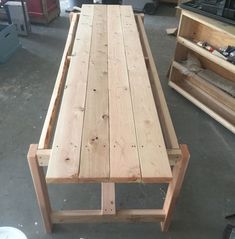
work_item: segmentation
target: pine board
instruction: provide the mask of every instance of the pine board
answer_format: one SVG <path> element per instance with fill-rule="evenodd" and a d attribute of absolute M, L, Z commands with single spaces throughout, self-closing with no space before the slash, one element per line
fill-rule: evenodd
<path fill-rule="evenodd" d="M 172 176 L 169 161 L 158 114 L 152 92 L 138 31 L 133 12 L 131 6 L 99 5 L 83 5 L 74 43 L 72 54 L 61 105 L 46 176 L 48 182 L 68 183 L 91 182 L 171 182 Z"/>

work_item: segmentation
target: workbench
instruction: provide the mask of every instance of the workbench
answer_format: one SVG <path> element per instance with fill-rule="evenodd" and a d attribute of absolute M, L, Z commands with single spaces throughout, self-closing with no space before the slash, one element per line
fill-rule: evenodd
<path fill-rule="evenodd" d="M 28 156 L 28 160 L 38 201 L 46 231 L 51 232 L 53 223 L 59 223 L 137 221 L 160 221 L 164 232 L 168 229 L 177 197 L 181 187 L 188 163 L 189 153 L 186 145 L 179 145 L 176 136 L 163 93 L 144 28 L 143 15 L 134 15 L 131 6 L 103 5 L 83 5 L 80 14 L 73 14 L 67 41 L 39 143 L 30 145 Z M 102 187 L 101 197 L 101 208 L 96 210 L 71 210 L 53 211 L 50 203 L 47 186 L 51 183 L 63 184 L 68 183 L 101 183 Z M 164 183 L 169 184 L 163 209 L 116 209 L 115 202 L 115 183 Z M 43 167 L 47 167 L 46 176 L 44 174 Z"/>

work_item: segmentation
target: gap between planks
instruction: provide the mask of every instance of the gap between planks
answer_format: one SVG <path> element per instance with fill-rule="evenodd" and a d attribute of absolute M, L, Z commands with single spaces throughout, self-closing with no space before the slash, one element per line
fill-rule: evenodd
<path fill-rule="evenodd" d="M 167 148 L 170 149 L 175 149 L 179 148 L 179 146 L 178 142 L 172 121 L 170 115 L 164 95 L 158 74 L 155 64 L 153 56 L 148 41 L 147 35 L 144 28 L 144 24 L 142 19 L 141 16 L 137 15 L 136 14 L 135 18 L 139 32 L 140 39 L 144 55 L 148 58 L 148 73 L 154 97 L 155 103 L 159 116 L 162 129 L 165 142 Z"/>
<path fill-rule="evenodd" d="M 129 176 L 133 177 L 133 180 L 137 179 L 138 181 L 138 173 L 133 175 L 133 176 L 128 174 L 131 172 L 127 172 L 127 175 L 125 175 L 122 177 L 124 181 L 126 176 L 127 177 L 128 177 L 129 180 Z M 70 178 L 72 176 L 77 177 L 78 175 L 78 171 L 77 174 L 72 172 L 73 171 L 69 172 L 70 174 L 71 175 L 67 178 Z M 115 169 L 117 165 L 112 165 L 113 161 L 111 163 L 111 167 L 113 167 Z M 116 176 L 114 175 L 115 176 L 110 175 L 113 180 L 115 180 Z M 70 160 L 71 160 L 71 157 L 66 157 Z M 127 168 L 135 168 L 133 167 L 124 167 Z M 74 163 L 78 163 L 78 158 L 77 161 Z M 168 162 L 168 160 L 164 160 L 166 161 L 167 164 Z M 66 163 L 66 165 L 69 165 L 69 163 Z M 134 144 L 131 145 L 138 145 L 134 143 Z M 97 177 L 94 177 L 94 181 L 96 178 Z M 131 160 L 128 160 L 128 163 L 130 163 L 129 161 Z M 117 160 L 114 160 L 114 162 L 117 161 Z M 49 167 L 49 169 L 51 168 L 53 167 Z M 68 166 L 68 170 L 70 170 L 69 168 Z M 119 176 L 118 174 L 118 178 L 120 178 Z M 111 173 L 111 175 L 113 171 L 114 172 L 113 170 Z M 76 147 L 79 148 L 79 146 Z M 113 118 L 115 117 L 110 117 Z M 168 166 L 169 168 L 169 163 Z M 160 164 L 159 167 L 161 166 Z M 52 170 L 55 171 L 57 170 Z M 112 7 L 111 5 L 110 7 Z M 65 149 L 64 151 L 66 151 Z M 113 158 L 115 159 L 115 157 Z M 73 159 L 72 161 L 74 161 Z M 71 170 L 73 170 L 72 168 Z M 80 165 L 80 162 L 79 163 Z M 131 163 L 132 165 L 132 162 Z M 78 167 L 79 169 L 79 166 Z"/>
<path fill-rule="evenodd" d="M 64 92 L 60 110 L 51 153 L 52 156 L 48 166 L 47 175 L 48 178 L 66 178 L 77 177 L 80 164 L 80 155 L 82 136 L 85 106 L 86 96 L 86 92 L 88 77 L 88 67 L 89 63 L 92 33 L 92 28 L 94 5 L 83 5 L 83 10 L 80 16 L 77 29 L 72 55 L 73 56 L 71 60 L 66 81 L 66 86 Z M 69 124 L 65 127 L 68 122 Z"/>
<path fill-rule="evenodd" d="M 142 181 L 145 182 L 153 178 L 158 177 L 159 179 L 170 180 L 172 176 L 161 127 L 152 92 L 151 87 L 142 49 L 138 31 L 134 16 L 133 11 L 131 6 L 123 6 L 120 8 L 120 20 L 122 25 L 123 37 L 123 43 L 125 47 L 125 51 L 128 74 L 133 111 L 135 126 L 139 156 L 142 177 Z"/>

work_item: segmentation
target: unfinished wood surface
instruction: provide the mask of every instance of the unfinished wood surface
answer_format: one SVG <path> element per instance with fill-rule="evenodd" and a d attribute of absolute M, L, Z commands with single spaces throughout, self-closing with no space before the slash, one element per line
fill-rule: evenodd
<path fill-rule="evenodd" d="M 222 46 L 234 45 L 235 43 L 234 34 L 233 36 L 223 31 L 222 32 L 211 28 L 203 24 L 199 23 L 198 22 L 197 30 L 194 36 L 193 35 L 193 39 L 198 40 L 206 40 L 208 44 L 210 44 L 214 47 L 218 49 Z M 212 36 L 214 37 L 211 37 Z"/>
<path fill-rule="evenodd" d="M 179 36 L 178 37 L 178 42 L 188 48 L 204 57 L 213 62 L 216 64 L 218 64 L 229 71 L 231 71 L 234 75 L 235 73 L 235 68 L 233 64 L 215 55 L 214 55 L 210 52 L 199 46 L 195 43 L 183 37 Z M 235 41 L 234 42 L 235 44 Z"/>
<path fill-rule="evenodd" d="M 166 146 L 169 149 L 173 148 L 175 149 L 179 148 L 179 146 L 178 142 L 172 121 L 170 115 L 164 95 L 158 75 L 155 64 L 148 41 L 148 40 L 141 17 L 137 14 L 136 19 L 143 50 L 149 60 L 149 66 L 148 71 L 153 93 L 155 99 L 155 103 L 157 108 L 160 119 L 162 129 Z"/>
<path fill-rule="evenodd" d="M 173 213 L 173 211 L 175 207 L 176 201 L 179 195 L 183 182 L 186 171 L 188 164 L 190 156 L 187 145 L 180 145 L 180 146 L 182 153 L 182 159 L 174 166 L 173 171 L 173 179 L 171 183 L 170 183 L 168 187 L 166 196 L 163 207 L 163 210 L 166 214 L 165 220 L 161 223 L 162 231 L 166 231 L 170 228 L 169 227 Z"/>
<path fill-rule="evenodd" d="M 38 161 L 40 166 L 48 166 L 49 161 L 51 153 L 51 149 L 38 149 L 37 152 Z M 179 149 L 167 149 L 167 152 L 169 160 L 170 166 L 174 166 L 175 165 L 177 161 L 179 161 L 181 157 L 181 150 Z M 101 181 L 97 179 L 96 181 Z M 91 182 L 93 181 L 92 179 Z M 104 181 L 106 181 L 105 179 Z M 109 181 L 108 179 L 107 181 Z"/>
<path fill-rule="evenodd" d="M 73 47 L 73 51 L 69 59 L 69 67 L 53 143 L 48 166 L 47 177 L 47 183 L 109 182 L 134 182 L 138 181 L 158 183 L 171 181 L 172 177 L 168 155 L 164 139 L 166 140 L 169 149 L 175 150 L 179 149 L 173 127 L 157 74 L 153 60 L 143 27 L 143 22 L 141 16 L 139 16 L 142 25 L 139 35 L 132 7 L 127 6 L 111 5 L 84 5 L 81 12 Z M 153 95 L 150 80 L 156 83 L 157 106 L 161 105 L 157 111 Z M 41 153 L 39 163 L 46 165 L 45 151 Z M 178 155 L 171 154 L 171 166 L 178 160 Z M 141 47 L 140 35 L 143 43 L 147 48 Z M 146 64 L 143 48 L 148 60 Z M 148 71 L 145 64 L 150 65 Z"/>
<path fill-rule="evenodd" d="M 214 99 L 198 88 L 188 82 L 184 81 L 178 83 L 171 81 L 170 80 L 169 85 L 169 86 L 176 90 L 179 93 L 189 100 L 220 123 L 232 132 L 235 133 L 235 128 L 234 117 L 232 117 L 225 111 L 223 111 L 223 107 L 221 108 L 220 109 L 221 104 Z"/>
<path fill-rule="evenodd" d="M 115 196 L 115 184 L 113 183 L 102 183 L 101 186 L 101 204 L 102 214 L 105 215 L 112 215 L 116 214 Z"/>
<path fill-rule="evenodd" d="M 47 231 L 51 231 L 51 223 L 146 222 L 163 222 L 163 230 L 168 228 L 176 198 L 179 192 L 185 171 L 185 167 L 175 133 L 147 39 L 141 16 L 136 16 L 136 22 L 131 8 L 112 5 L 83 5 L 77 30 L 74 39 L 72 54 L 65 56 L 69 65 L 68 71 L 53 142 L 52 149 L 34 147 L 32 156 L 28 156 L 35 188 L 43 218 Z M 52 211 L 50 207 L 44 175 L 42 169 L 39 165 L 46 166 L 48 162 L 47 183 L 81 183 L 98 182 L 102 183 L 101 200 L 101 209 L 95 210 L 74 210 Z M 164 183 L 170 183 L 166 202 L 163 209 L 120 209 L 116 210 L 115 205 L 115 183 L 143 182 Z M 169 167 L 176 165 L 173 176 Z M 56 109 L 54 102 L 51 109 Z M 53 118 L 51 112 L 48 117 Z M 178 166 L 183 164 L 182 168 Z"/>
<path fill-rule="evenodd" d="M 73 14 L 68 35 L 61 62 L 56 80 L 53 92 L 50 103 L 45 120 L 40 139 L 38 147 L 40 149 L 45 149 L 49 148 L 53 131 L 58 113 L 59 107 L 66 78 L 69 65 L 67 58 L 71 53 L 74 41 L 74 36 L 77 28 L 78 20 L 78 16 L 77 14 Z"/>
<path fill-rule="evenodd" d="M 193 37 L 197 29 L 198 25 L 199 24 L 195 21 L 189 18 L 188 17 L 181 14 L 180 16 L 179 27 L 178 34 L 176 35 L 181 36 L 189 39 L 193 39 Z"/>
<path fill-rule="evenodd" d="M 53 224 L 54 223 L 102 223 L 107 222 L 105 223 L 118 222 L 156 222 L 163 221 L 165 218 L 165 212 L 161 209 L 120 209 L 122 210 L 118 210 L 116 215 L 104 215 L 102 214 L 102 210 L 72 210 L 56 211 L 52 212 L 52 216 L 51 214 Z"/>
<path fill-rule="evenodd" d="M 139 159 L 136 139 L 134 119 L 130 91 L 128 75 L 126 64 L 125 50 L 123 42 L 123 32 L 121 23 L 120 8 L 119 6 L 110 5 L 108 8 L 108 57 L 109 61 L 108 66 L 109 94 L 109 105 L 110 127 L 110 178 L 122 181 L 130 180 L 135 181 L 141 179 L 140 170 Z"/>
<path fill-rule="evenodd" d="M 185 16 L 184 12 L 183 10 L 183 14 L 181 18 L 179 36 L 186 38 L 195 42 L 198 41 L 205 41 L 210 45 L 218 49 L 222 46 L 234 45 L 235 41 L 234 39 L 234 35 L 226 31 L 220 30 L 222 29 L 219 30 L 213 27 L 207 25 L 207 23 L 201 23 L 200 21 L 190 18 L 192 17 Z"/>
<path fill-rule="evenodd" d="M 165 145 L 159 120 L 151 89 L 147 69 L 144 67 L 145 63 L 140 41 L 139 42 L 138 32 L 133 13 L 132 7 L 128 6 L 123 6 L 121 9 L 121 19 L 123 31 L 123 38 L 125 50 L 131 95 L 137 139 L 137 145 L 139 153 L 139 157 L 141 166 L 142 181 L 145 182 L 158 179 L 166 182 L 171 179 L 172 176 Z"/>
<path fill-rule="evenodd" d="M 226 93 L 222 90 L 215 86 L 211 84 L 205 80 L 197 74 L 189 71 L 185 66 L 175 61 L 173 63 L 173 67 L 174 67 L 179 70 L 182 74 L 185 74 L 187 72 L 186 76 L 188 76 L 188 79 L 186 79 L 192 82 L 192 83 L 196 85 L 202 90 L 209 94 L 223 104 L 228 107 L 233 111 L 235 110 L 235 101 L 234 97 L 231 96 Z"/>
<path fill-rule="evenodd" d="M 36 153 L 39 165 L 42 166 L 48 166 L 48 164 L 50 157 L 51 153 L 51 149 L 38 149 Z"/>
<path fill-rule="evenodd" d="M 78 176 L 78 172 L 80 161 L 80 153 L 84 116 L 86 93 L 88 74 L 88 70 L 92 30 L 93 14 L 94 6 L 90 5 L 84 5 L 80 17 L 75 39 L 70 66 L 68 72 L 65 88 L 59 116 L 54 138 L 52 149 L 51 158 L 49 162 L 47 173 L 47 180 L 50 181 L 62 179 L 64 181 L 68 181 Z"/>
<path fill-rule="evenodd" d="M 108 82 L 108 46 L 107 23 L 107 7 L 105 6 L 97 5 L 94 10 L 93 25 L 91 46 L 89 68 L 87 92 L 84 123 L 83 132 L 81 154 L 81 158 L 79 178 L 89 178 L 94 181 L 97 179 L 104 180 L 109 178 L 109 127 Z"/>
<path fill-rule="evenodd" d="M 199 60 L 202 67 L 202 68 L 210 70 L 221 76 L 226 79 L 230 81 L 235 82 L 235 78 L 234 73 L 223 67 L 219 64 L 221 62 L 214 62 L 206 58 L 192 50 L 183 45 L 179 43 L 179 44 L 176 45 L 175 56 L 175 61 L 180 62 L 187 60 L 189 54 L 193 55 L 195 57 Z"/>
<path fill-rule="evenodd" d="M 46 232 L 49 233 L 52 231 L 52 224 L 50 214 L 51 216 L 51 207 L 47 189 L 44 172 L 42 167 L 40 167 L 38 163 L 36 154 L 38 145 L 34 144 L 32 144 L 29 149 L 27 157 L 32 177 L 36 194 L 39 207 L 43 221 Z"/>
<path fill-rule="evenodd" d="M 225 23 L 221 21 L 216 20 L 212 18 L 207 17 L 200 14 L 194 13 L 194 12 L 182 9 L 182 14 L 194 20 L 206 25 L 207 26 L 211 28 L 221 32 L 225 32 L 231 36 L 234 36 L 235 34 L 235 29 L 233 25 Z"/>

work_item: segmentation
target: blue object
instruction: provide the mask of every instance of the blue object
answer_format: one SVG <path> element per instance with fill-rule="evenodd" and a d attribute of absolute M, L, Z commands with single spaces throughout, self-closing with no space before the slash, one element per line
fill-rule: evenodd
<path fill-rule="evenodd" d="M 229 239 L 235 239 L 235 229 L 232 230 L 232 231 Z"/>
<path fill-rule="evenodd" d="M 16 50 L 20 45 L 19 39 L 17 34 L 15 26 L 12 24 L 10 25 L 0 25 L 0 63 L 5 63 L 9 58 Z"/>

